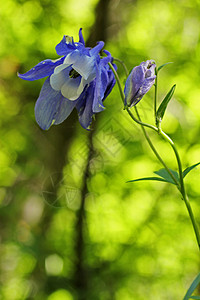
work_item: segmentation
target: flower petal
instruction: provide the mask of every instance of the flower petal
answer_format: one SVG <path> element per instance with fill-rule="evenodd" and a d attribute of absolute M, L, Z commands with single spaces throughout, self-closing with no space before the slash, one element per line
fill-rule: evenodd
<path fill-rule="evenodd" d="M 95 56 L 98 55 L 98 54 L 104 46 L 104 42 L 102 41 L 101 41 L 97 43 L 97 46 L 96 46 L 90 50 L 90 54 L 91 56 Z"/>
<path fill-rule="evenodd" d="M 133 95 L 137 92 L 139 88 L 142 84 L 144 80 L 145 76 L 143 69 L 141 66 L 136 66 L 138 67 L 135 67 L 131 73 L 131 78 L 134 83 L 132 91 L 132 95 Z"/>
<path fill-rule="evenodd" d="M 47 60 L 42 61 L 35 66 L 30 70 L 27 72 L 23 74 L 19 74 L 18 72 L 18 76 L 22 79 L 32 81 L 46 77 L 51 75 L 56 67 L 63 63 L 64 59 L 64 57 L 61 58 L 57 60 L 45 59 Z"/>
<path fill-rule="evenodd" d="M 71 52 L 76 49 L 76 47 L 73 40 L 73 37 L 71 37 L 64 35 L 62 40 L 61 41 L 55 48 L 58 55 L 65 55 L 65 56 L 69 54 Z"/>
<path fill-rule="evenodd" d="M 100 64 L 98 67 L 97 65 L 97 70 L 95 83 L 95 87 L 93 105 L 93 112 L 95 112 L 96 113 L 101 111 L 104 110 L 103 102 L 102 101 L 104 97 L 104 94 L 106 90 L 108 83 L 108 76 L 107 72 L 105 68 L 101 68 Z"/>
<path fill-rule="evenodd" d="M 59 124 L 65 120 L 69 115 L 75 106 L 77 102 L 68 101 L 70 100 L 65 99 L 59 91 L 56 91 L 52 89 L 50 84 L 50 80 L 48 77 L 42 88 L 38 99 L 35 106 L 35 116 L 36 120 L 39 125 L 43 130 L 47 130 L 53 124 L 51 123 L 58 124 Z"/>
<path fill-rule="evenodd" d="M 69 78 L 69 73 L 71 69 L 72 68 L 65 64 L 63 64 L 55 68 L 54 74 L 51 75 L 50 79 L 50 83 L 52 88 L 57 91 L 60 91 L 65 82 L 66 82 L 67 78 Z"/>
<path fill-rule="evenodd" d="M 76 107 L 78 112 L 79 117 L 79 121 L 82 127 L 85 129 L 89 130 L 89 127 L 92 121 L 93 116 L 94 114 L 92 110 L 92 107 L 94 95 L 94 82 L 92 82 L 86 89 L 79 99 L 78 99 Z"/>
<path fill-rule="evenodd" d="M 131 107 L 137 104 L 150 89 L 154 83 L 155 81 L 156 76 L 155 75 L 151 77 L 145 79 L 142 85 L 139 89 L 135 96 L 134 97 L 133 101 L 132 99 Z"/>
<path fill-rule="evenodd" d="M 141 86 L 142 85 L 145 78 L 145 74 L 142 66 L 136 66 L 131 72 L 127 79 L 125 86 L 124 92 L 125 94 L 125 103 L 129 105 L 132 104 L 132 101 Z"/>
<path fill-rule="evenodd" d="M 61 123 L 69 116 L 76 105 L 76 102 L 78 101 L 71 101 L 62 97 L 60 100 L 58 109 L 55 116 L 55 120 L 54 124 L 56 125 Z"/>
<path fill-rule="evenodd" d="M 45 130 L 49 128 L 51 125 L 55 117 L 55 115 L 59 107 L 59 103 L 61 100 L 62 96 L 60 92 L 58 91 L 53 90 L 50 85 L 50 80 L 48 77 L 42 88 L 38 99 L 37 100 L 35 107 L 35 114 L 36 120 L 40 127 Z"/>
<path fill-rule="evenodd" d="M 82 56 L 81 55 L 78 61 L 74 62 L 73 67 L 80 75 L 84 77 L 85 80 L 92 81 L 95 77 L 95 66 L 94 59 L 86 55 Z"/>
<path fill-rule="evenodd" d="M 82 33 L 82 28 L 80 28 L 79 33 L 79 42 L 83 44 L 85 47 L 85 43 Z"/>
<path fill-rule="evenodd" d="M 140 89 L 139 88 L 138 94 L 141 94 L 142 96 L 146 94 L 150 89 L 153 85 L 155 81 L 156 76 L 154 74 L 154 76 L 146 78 L 143 83 L 143 84 Z"/>
<path fill-rule="evenodd" d="M 84 88 L 83 86 L 80 90 L 79 88 L 81 80 L 81 76 L 80 76 L 76 78 L 69 78 L 71 77 L 65 78 L 65 83 L 62 85 L 61 92 L 64 97 L 70 100 L 75 100 L 79 97 L 82 92 Z"/>
<path fill-rule="evenodd" d="M 103 102 L 108 95 L 109 95 L 113 88 L 116 82 L 115 77 L 112 70 L 107 66 L 105 66 L 109 69 L 107 70 L 108 74 L 108 84 L 104 95 Z M 115 70 L 117 70 L 117 66 L 114 64 L 112 64 Z"/>
<path fill-rule="evenodd" d="M 109 51 L 105 50 L 102 51 L 107 55 L 107 57 L 103 57 L 101 60 L 101 65 L 104 66 L 105 66 L 109 63 L 107 62 L 112 62 L 113 59 Z"/>
<path fill-rule="evenodd" d="M 64 64 L 72 65 L 73 70 L 74 69 L 86 80 L 92 81 L 95 77 L 95 67 L 94 58 L 87 55 L 81 53 L 81 51 L 77 50 L 67 56 L 64 61 Z"/>

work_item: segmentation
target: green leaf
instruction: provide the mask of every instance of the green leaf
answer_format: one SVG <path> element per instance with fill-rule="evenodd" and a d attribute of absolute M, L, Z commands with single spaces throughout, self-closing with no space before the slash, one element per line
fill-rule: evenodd
<path fill-rule="evenodd" d="M 167 182 L 169 182 L 164 179 L 159 177 L 144 177 L 146 178 L 141 178 L 133 180 L 127 181 L 127 183 L 132 182 L 140 181 L 151 180 L 158 181 Z"/>
<path fill-rule="evenodd" d="M 198 163 L 197 163 L 187 168 L 183 171 L 183 178 L 193 169 L 200 164 L 200 162 Z"/>
<path fill-rule="evenodd" d="M 183 299 L 183 300 L 187 300 L 191 298 L 193 299 L 196 299 L 191 297 L 193 297 L 195 296 L 190 297 L 200 282 L 200 273 L 199 273 L 194 280 L 188 290 L 184 298 Z"/>
<path fill-rule="evenodd" d="M 166 95 L 164 99 L 160 105 L 157 111 L 156 115 L 156 119 L 159 123 L 163 118 L 164 114 L 168 104 L 172 97 L 174 93 L 176 85 L 174 85 L 170 90 L 167 95 Z"/>
<path fill-rule="evenodd" d="M 200 300 L 200 296 L 192 296 L 188 299 L 195 299 Z"/>
<path fill-rule="evenodd" d="M 160 170 L 153 172 L 156 174 L 160 176 L 161 177 L 146 177 L 132 180 L 128 181 L 127 182 L 127 183 L 132 182 L 143 181 L 148 180 L 167 182 L 167 183 L 176 184 L 173 180 L 169 174 L 166 170 L 167 169 L 160 169 Z M 179 176 L 177 172 L 173 170 L 169 169 L 174 176 L 177 181 L 179 182 Z"/>
<path fill-rule="evenodd" d="M 157 73 L 164 67 L 169 64 L 172 64 L 174 62 L 169 62 L 167 63 L 166 63 L 162 65 L 157 68 Z"/>
<path fill-rule="evenodd" d="M 160 170 L 153 172 L 156 174 L 160 176 L 165 179 L 165 181 L 170 183 L 175 184 L 175 183 L 169 174 L 166 170 L 167 169 L 160 169 Z M 179 176 L 177 172 L 171 169 L 169 169 L 174 176 L 177 181 L 179 182 Z"/>

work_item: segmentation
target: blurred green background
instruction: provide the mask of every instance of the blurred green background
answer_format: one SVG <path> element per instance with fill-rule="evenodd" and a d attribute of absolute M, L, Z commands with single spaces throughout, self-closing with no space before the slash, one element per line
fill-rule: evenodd
<path fill-rule="evenodd" d="M 124 60 L 130 70 L 144 60 L 153 59 L 160 65 L 166 62 L 174 62 L 160 72 L 159 83 L 159 99 L 163 98 L 173 84 L 177 84 L 175 95 L 169 106 L 162 127 L 177 143 L 185 167 L 200 161 L 200 85 L 200 0 L 190 0 L 165 1 L 159 0 L 75 0 L 29 0 L 7 0 L 1 2 L 0 17 L 0 188 L 0 300 L 70 300 L 75 299 L 122 300 L 167 300 L 182 299 L 190 284 L 199 271 L 200 261 L 194 234 L 184 204 L 173 185 L 152 182 L 130 183 L 125 182 L 142 176 L 150 176 L 161 167 L 149 149 L 140 128 L 131 122 L 122 105 L 117 86 L 105 102 L 106 110 L 98 115 L 92 133 L 86 131 L 78 124 L 76 111 L 61 125 L 51 127 L 49 131 L 42 131 L 36 123 L 34 116 L 34 105 L 44 80 L 32 82 L 24 81 L 16 76 L 17 71 L 23 73 L 45 58 L 58 58 L 54 48 L 66 33 L 77 41 L 79 28 L 83 27 L 83 35 L 91 47 L 100 39 L 106 40 L 106 48 L 113 56 Z M 187 176 L 186 185 L 196 219 L 200 223 L 199 185 L 200 175 L 198 167 Z M 153 123 L 153 88 L 137 106 L 144 120 Z M 150 133 L 159 151 L 171 168 L 177 169 L 174 157 L 169 146 L 153 133 Z M 126 78 L 120 65 L 118 69 L 123 83 Z"/>

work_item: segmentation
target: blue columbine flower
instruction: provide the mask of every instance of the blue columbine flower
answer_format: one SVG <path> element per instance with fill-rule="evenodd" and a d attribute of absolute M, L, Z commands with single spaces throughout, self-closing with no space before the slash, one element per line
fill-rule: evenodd
<path fill-rule="evenodd" d="M 101 41 L 93 48 L 86 48 L 81 28 L 79 31 L 79 42 L 75 43 L 72 37 L 64 36 L 60 43 L 56 46 L 56 53 L 62 57 L 56 60 L 47 59 L 41 62 L 24 74 L 17 74 L 20 78 L 31 81 L 46 77 L 48 76 L 42 88 L 38 99 L 35 106 L 35 113 L 36 121 L 43 130 L 47 129 L 53 124 L 59 124 L 67 118 L 74 108 L 77 108 L 80 123 L 85 129 L 89 129 L 94 114 L 104 110 L 103 102 L 111 91 L 115 83 L 115 78 L 107 63 L 113 60 L 110 53 L 106 50 L 102 51 L 107 55 L 101 59 L 99 54 L 105 43 Z"/>
<path fill-rule="evenodd" d="M 156 76 L 155 73 L 155 69 L 156 65 L 154 61 L 150 60 L 145 61 L 147 62 L 143 62 L 138 66 L 134 67 L 127 79 L 125 86 L 124 92 L 125 94 L 125 105 L 132 106 L 136 105 L 149 90 L 151 88 L 155 81 Z"/>

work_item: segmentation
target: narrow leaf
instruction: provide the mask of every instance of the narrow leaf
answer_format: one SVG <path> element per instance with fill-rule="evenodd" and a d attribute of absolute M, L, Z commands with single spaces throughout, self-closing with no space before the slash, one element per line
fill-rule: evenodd
<path fill-rule="evenodd" d="M 198 163 L 197 163 L 187 168 L 183 171 L 183 178 L 193 169 L 200 164 L 200 162 Z"/>
<path fill-rule="evenodd" d="M 133 180 L 127 181 L 127 183 L 132 182 L 140 181 L 151 180 L 158 181 L 167 182 L 169 182 L 164 179 L 159 177 L 144 177 L 146 178 L 141 178 Z"/>
<path fill-rule="evenodd" d="M 160 169 L 160 170 L 153 172 L 156 174 L 160 176 L 165 179 L 165 181 L 170 183 L 175 184 L 175 183 L 169 174 L 166 170 L 167 169 Z M 169 169 L 177 181 L 179 182 L 179 176 L 177 172 L 171 169 Z"/>
<path fill-rule="evenodd" d="M 188 290 L 184 298 L 183 299 L 183 300 L 187 300 L 190 299 L 192 294 L 200 282 L 200 273 L 199 273 L 194 280 Z M 193 299 L 195 299 L 194 297 Z"/>
<path fill-rule="evenodd" d="M 200 296 L 192 296 L 188 299 L 195 299 L 200 300 Z"/>
<path fill-rule="evenodd" d="M 156 119 L 159 121 L 161 121 L 162 120 L 166 109 L 168 104 L 172 97 L 174 93 L 176 85 L 174 85 L 170 90 L 167 95 L 166 95 L 164 99 L 160 105 L 157 111 L 156 115 Z"/>
<path fill-rule="evenodd" d="M 157 68 L 157 73 L 164 67 L 169 64 L 172 64 L 174 62 L 169 62 L 167 63 L 166 63 L 162 65 Z"/>

